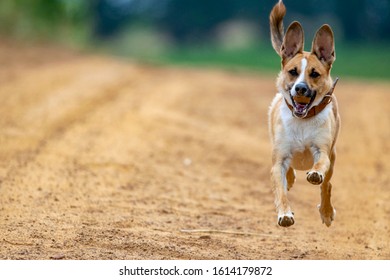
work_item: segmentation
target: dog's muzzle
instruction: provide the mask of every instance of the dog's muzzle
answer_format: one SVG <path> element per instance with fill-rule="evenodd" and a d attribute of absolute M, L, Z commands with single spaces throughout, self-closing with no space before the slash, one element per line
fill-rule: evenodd
<path fill-rule="evenodd" d="M 312 104 L 315 99 L 316 95 L 315 91 L 310 90 L 306 83 L 299 83 L 294 87 L 293 94 L 291 90 L 290 91 L 290 96 L 293 107 L 293 115 L 298 118 L 305 118 L 309 111 Z"/>

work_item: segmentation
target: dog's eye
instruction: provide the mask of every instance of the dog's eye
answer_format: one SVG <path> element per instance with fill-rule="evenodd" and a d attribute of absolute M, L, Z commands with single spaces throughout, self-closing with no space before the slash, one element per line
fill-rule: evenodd
<path fill-rule="evenodd" d="M 288 71 L 291 76 L 295 77 L 299 75 L 296 68 L 293 69 Z"/>
<path fill-rule="evenodd" d="M 317 78 L 321 75 L 319 73 L 314 70 L 310 73 L 310 77 L 313 78 Z"/>

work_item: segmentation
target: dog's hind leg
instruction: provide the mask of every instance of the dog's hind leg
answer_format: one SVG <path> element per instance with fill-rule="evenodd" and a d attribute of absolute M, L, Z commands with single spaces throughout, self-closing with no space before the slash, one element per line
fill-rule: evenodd
<path fill-rule="evenodd" d="M 325 176 L 323 183 L 321 185 L 321 204 L 318 206 L 322 221 L 324 223 L 329 227 L 334 219 L 336 214 L 336 211 L 332 205 L 331 200 L 331 195 L 332 185 L 330 182 L 333 172 L 333 168 L 336 156 L 334 149 L 331 154 L 330 161 L 330 166 L 328 171 Z"/>
<path fill-rule="evenodd" d="M 278 215 L 278 224 L 284 227 L 288 227 L 294 224 L 294 216 L 292 211 L 290 205 L 289 201 L 287 197 L 287 188 L 288 190 L 287 176 L 290 160 L 290 159 L 285 158 L 283 159 L 278 159 L 274 160 L 274 163 L 271 172 L 271 176 L 273 189 L 275 197 L 275 204 Z"/>
<path fill-rule="evenodd" d="M 287 172 L 286 176 L 287 182 L 287 189 L 288 191 L 292 188 L 294 183 L 295 183 L 295 180 L 296 176 L 295 171 L 294 169 L 290 167 Z"/>

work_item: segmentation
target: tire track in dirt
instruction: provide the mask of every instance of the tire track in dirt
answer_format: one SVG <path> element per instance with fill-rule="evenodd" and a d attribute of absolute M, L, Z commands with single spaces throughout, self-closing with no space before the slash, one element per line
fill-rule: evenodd
<path fill-rule="evenodd" d="M 59 67 L 63 74 L 58 82 L 58 72 L 51 76 L 47 74 L 47 69 L 40 71 L 40 75 L 44 77 L 40 84 L 46 84 L 50 88 L 38 87 L 35 92 L 27 91 L 16 92 L 9 91 L 7 85 L 3 91 L 0 87 L 0 93 L 6 94 L 11 92 L 14 97 L 12 101 L 5 102 L 3 112 L 3 120 L 7 121 L 8 125 L 3 125 L 3 135 L 8 136 L 12 136 L 2 140 L 21 145 L 20 141 L 15 143 L 15 138 L 22 138 L 29 144 L 23 149 L 17 152 L 23 155 L 24 164 L 29 162 L 25 159 L 27 154 L 33 155 L 39 153 L 43 146 L 53 138 L 60 137 L 66 129 L 70 128 L 73 124 L 80 121 L 97 107 L 112 100 L 122 92 L 119 89 L 124 85 L 118 84 L 122 77 L 118 74 L 123 70 L 119 68 L 110 69 L 110 71 L 105 70 L 91 74 L 87 72 L 86 66 L 92 62 L 83 65 L 79 65 L 81 69 L 74 68 L 68 69 L 67 65 L 60 65 Z M 18 154 L 8 154 L 9 158 L 17 158 Z M 37 77 L 30 77 L 26 74 L 29 85 L 30 79 L 35 80 Z M 75 60 L 72 64 L 72 66 L 79 64 Z M 8 108 L 18 108 L 14 112 Z M 19 84 L 26 84 L 24 80 Z M 130 83 L 126 79 L 125 83 Z M 22 96 L 15 98 L 19 94 Z"/>

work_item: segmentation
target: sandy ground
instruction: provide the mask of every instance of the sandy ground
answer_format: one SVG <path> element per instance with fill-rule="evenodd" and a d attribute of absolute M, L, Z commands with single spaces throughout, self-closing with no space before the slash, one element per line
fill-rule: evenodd
<path fill-rule="evenodd" d="M 298 173 L 298 181 L 290 193 L 296 219 L 295 225 L 288 229 L 277 226 L 269 175 L 270 167 L 270 144 L 267 131 L 267 110 L 274 94 L 274 77 L 250 73 L 154 67 L 101 57 L 76 54 L 61 50 L 35 47 L 24 47 L 0 43 L 0 259 L 390 259 L 390 154 L 390 129 L 389 83 L 355 81 L 342 78 L 336 91 L 341 109 L 342 129 L 337 146 L 338 154 L 333 182 L 333 201 L 337 211 L 336 220 L 330 228 L 322 224 L 317 208 L 320 198 L 318 187 L 305 182 L 305 173 Z M 211 230 L 207 232 L 186 232 L 182 230 Z"/>

